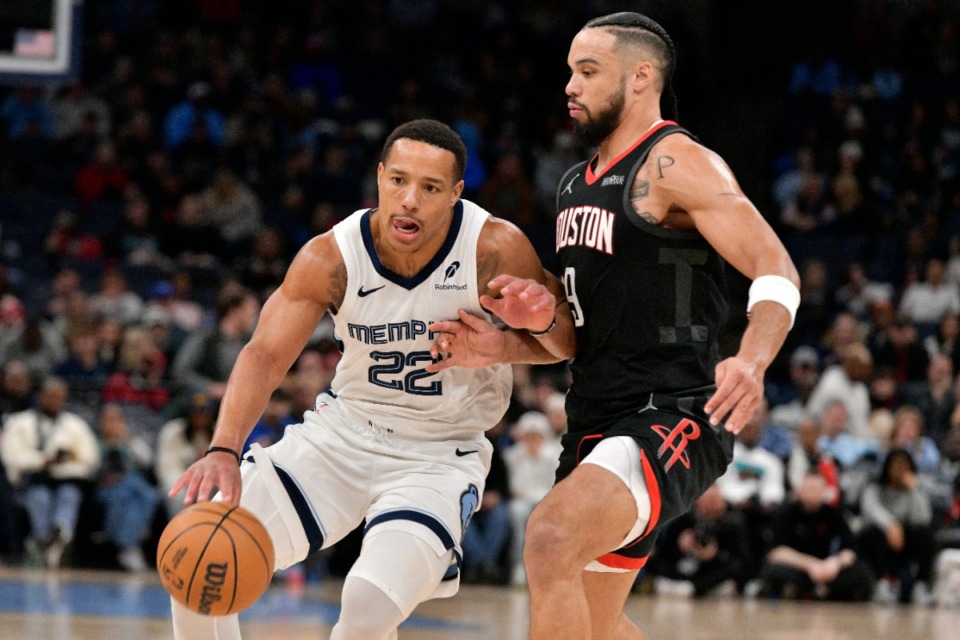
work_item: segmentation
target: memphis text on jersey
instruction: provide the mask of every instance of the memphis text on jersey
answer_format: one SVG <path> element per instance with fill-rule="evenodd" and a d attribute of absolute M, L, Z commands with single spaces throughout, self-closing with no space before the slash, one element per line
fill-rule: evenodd
<path fill-rule="evenodd" d="M 556 234 L 556 249 L 581 245 L 613 256 L 613 234 L 615 218 L 615 213 L 597 206 L 577 206 L 565 209 L 560 212 L 557 219 Z"/>
<path fill-rule="evenodd" d="M 427 328 L 432 321 L 415 320 L 394 322 L 375 325 L 368 325 L 353 323 L 348 324 L 349 337 L 365 344 L 386 344 L 394 342 L 416 340 L 421 336 L 426 335 L 430 340 L 434 339 L 436 334 Z"/>

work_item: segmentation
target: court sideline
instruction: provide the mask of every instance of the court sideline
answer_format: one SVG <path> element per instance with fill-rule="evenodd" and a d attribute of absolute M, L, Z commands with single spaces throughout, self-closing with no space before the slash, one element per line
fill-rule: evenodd
<path fill-rule="evenodd" d="M 696 600 L 651 596 L 632 596 L 627 606 L 628 613 L 642 624 L 649 640 L 871 640 L 888 638 L 898 640 L 953 640 L 960 636 L 960 609 L 776 602 L 728 598 Z M 0 568 L 0 640 L 101 640 L 105 638 L 170 639 L 169 602 L 154 573 L 139 575 L 99 571 L 49 571 Z M 400 629 L 400 640 L 524 640 L 528 623 L 527 591 L 504 587 L 464 586 L 454 599 L 426 601 Z M 245 637 L 278 640 L 325 639 L 338 613 L 339 580 L 330 580 L 299 589 L 276 583 L 258 603 L 240 616 Z"/>

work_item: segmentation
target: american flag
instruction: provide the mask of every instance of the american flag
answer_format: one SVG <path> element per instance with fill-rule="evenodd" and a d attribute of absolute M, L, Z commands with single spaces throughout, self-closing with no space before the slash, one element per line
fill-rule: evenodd
<path fill-rule="evenodd" d="M 37 58 L 50 58 L 54 56 L 55 51 L 54 32 L 49 30 L 23 29 L 18 29 L 15 34 L 14 51 L 14 56 Z"/>

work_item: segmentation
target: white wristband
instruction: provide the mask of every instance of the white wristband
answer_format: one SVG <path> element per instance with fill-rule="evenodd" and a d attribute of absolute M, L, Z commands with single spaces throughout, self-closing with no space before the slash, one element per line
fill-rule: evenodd
<path fill-rule="evenodd" d="M 753 306 L 758 302 L 766 300 L 779 303 L 787 309 L 791 316 L 791 329 L 793 326 L 800 301 L 800 293 L 797 287 L 788 279 L 777 275 L 764 275 L 755 279 L 749 288 L 747 311 L 748 317 Z"/>

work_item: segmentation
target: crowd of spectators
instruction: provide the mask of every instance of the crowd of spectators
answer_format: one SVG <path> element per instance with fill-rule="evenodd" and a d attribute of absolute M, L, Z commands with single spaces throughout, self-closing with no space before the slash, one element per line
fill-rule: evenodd
<path fill-rule="evenodd" d="M 0 86 L 0 452 L 0 558 L 52 566 L 89 559 L 135 571 L 148 566 L 157 530 L 183 506 L 164 491 L 208 445 L 226 379 L 268 296 L 303 242 L 376 199 L 373 175 L 384 136 L 397 124 L 421 116 L 450 122 L 469 147 L 465 195 L 522 227 L 549 268 L 555 268 L 552 209 L 557 182 L 567 167 L 587 154 L 572 137 L 563 107 L 564 61 L 570 36 L 590 17 L 619 8 L 612 2 L 583 0 L 561 15 L 547 2 L 522 3 L 525 7 L 451 1 L 198 2 L 190 9 L 161 2 L 88 2 L 81 76 L 65 86 Z M 958 13 L 933 2 L 817 3 L 807 30 L 770 23 L 767 38 L 780 34 L 797 48 L 757 61 L 755 51 L 736 63 L 770 72 L 719 87 L 708 61 L 723 66 L 737 48 L 735 12 L 750 3 L 702 3 L 717 10 L 716 33 L 681 8 L 645 7 L 673 33 L 680 53 L 677 82 L 682 122 L 730 160 L 751 156 L 742 185 L 779 232 L 802 272 L 802 304 L 786 347 L 768 374 L 766 401 L 739 438 L 731 470 L 686 515 L 666 530 L 638 585 L 673 594 L 743 593 L 776 597 L 929 601 L 937 594 L 936 551 L 960 544 L 960 53 Z M 465 539 L 465 580 L 524 583 L 520 546 L 527 515 L 551 484 L 569 374 L 561 366 L 516 368 L 514 402 L 503 422 L 490 432 L 496 460 L 482 505 Z M 267 444 L 308 409 L 331 378 L 339 356 L 329 323 L 323 323 L 275 396 L 250 439 Z M 767 122 L 761 148 L 724 147 L 733 128 L 707 105 L 751 103 L 745 119 Z M 715 51 L 697 49 L 697 34 L 714 33 Z M 80 544 L 111 550 L 109 555 L 69 553 Z M 731 277 L 732 310 L 742 303 Z M 817 33 L 802 43 L 788 33 Z"/>

